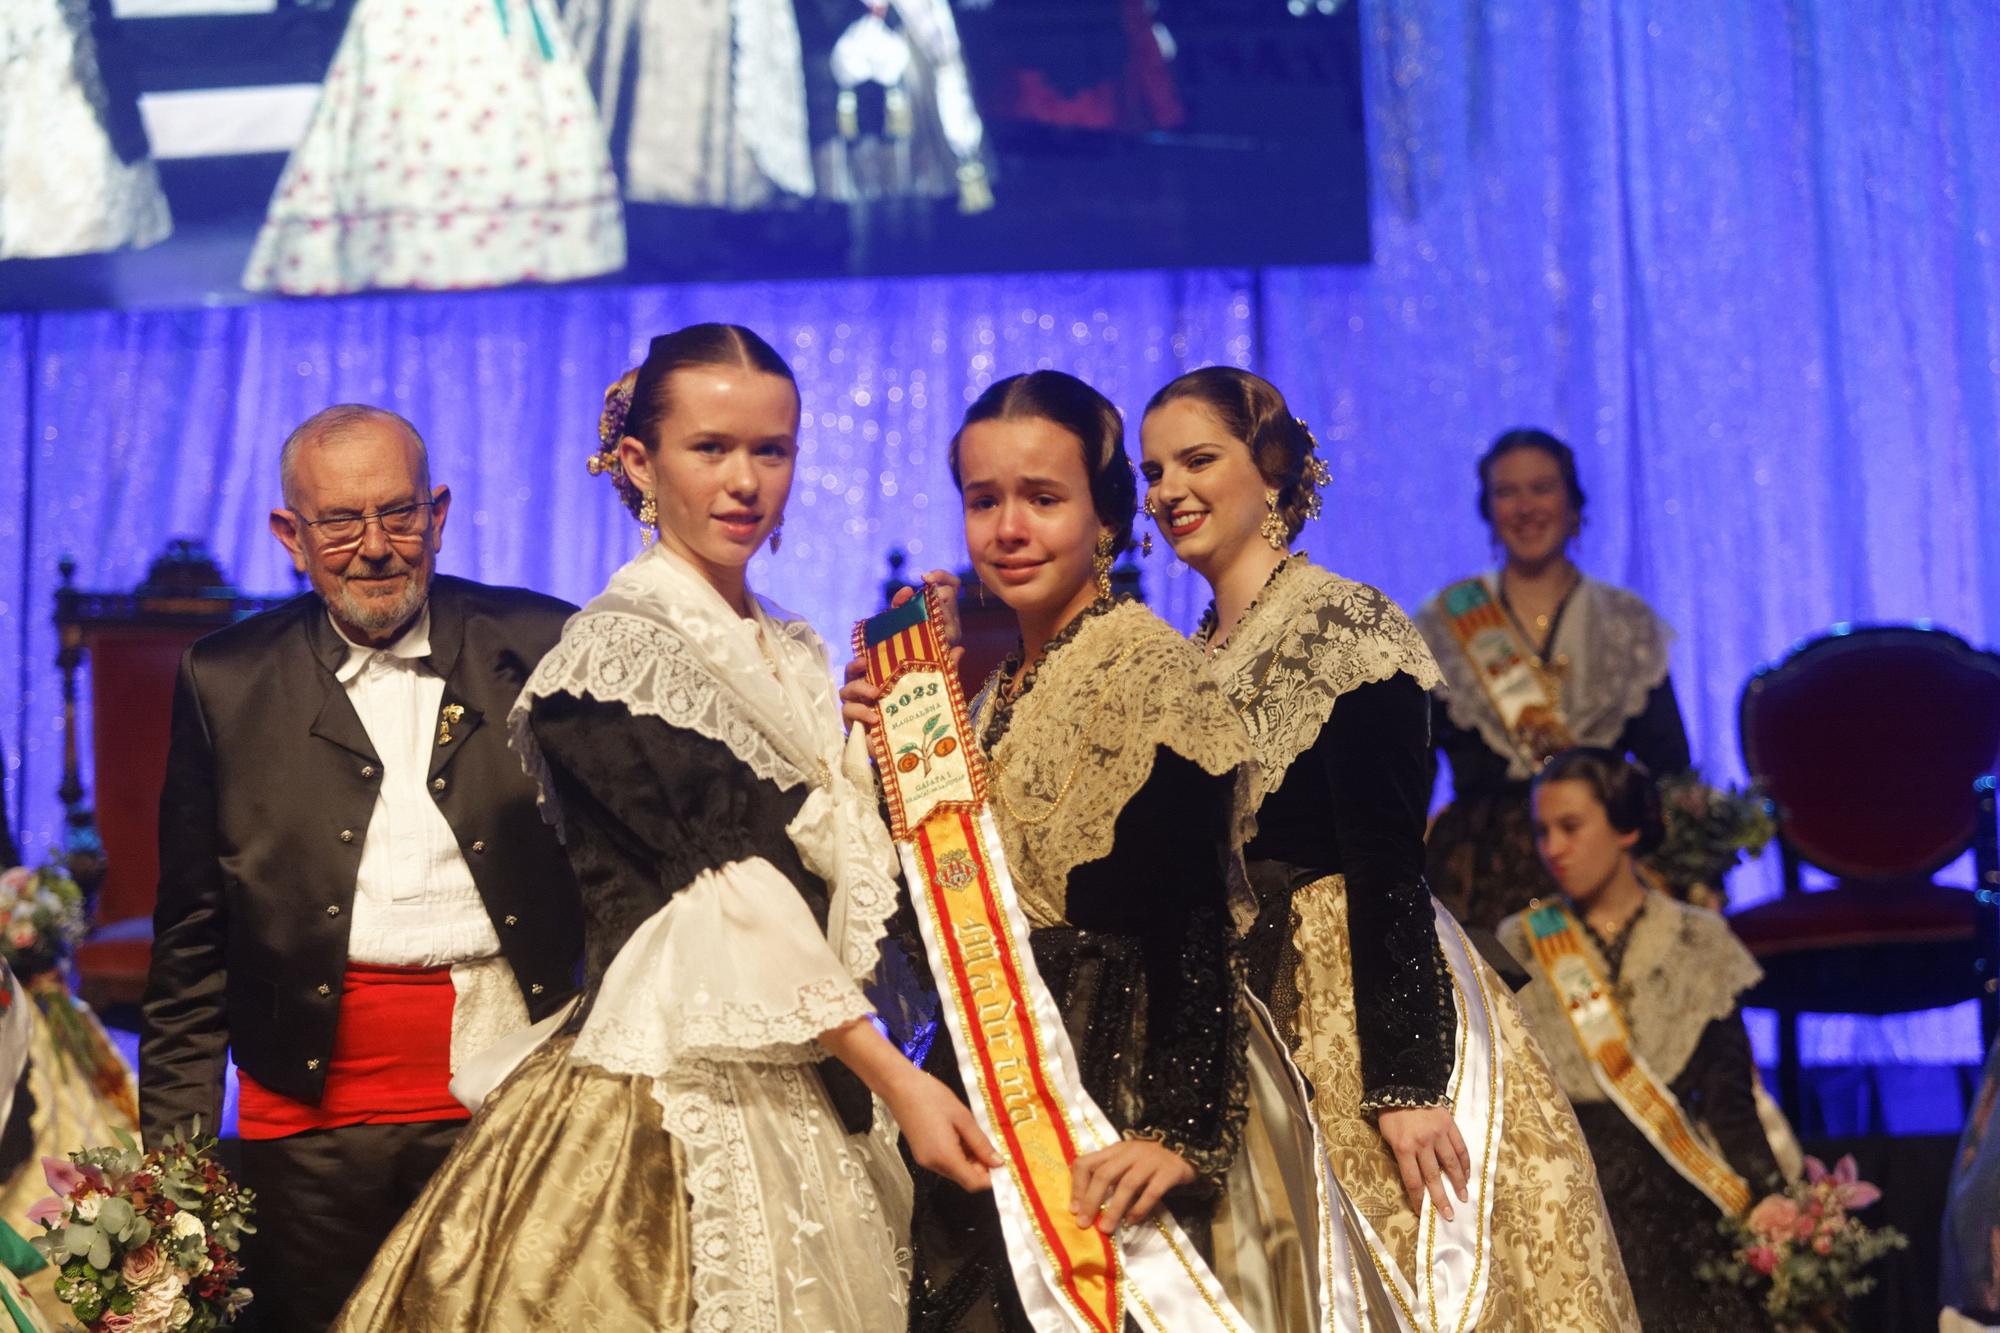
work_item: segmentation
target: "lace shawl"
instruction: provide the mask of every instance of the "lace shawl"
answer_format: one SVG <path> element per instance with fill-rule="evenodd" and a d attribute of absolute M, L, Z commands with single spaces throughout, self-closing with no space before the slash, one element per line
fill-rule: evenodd
<path fill-rule="evenodd" d="M 755 773 L 786 790 L 806 783 L 811 791 L 787 830 L 806 867 L 827 881 L 831 899 L 824 941 L 792 883 L 759 858 L 700 874 L 639 928 L 615 957 L 570 1056 L 620 1073 L 651 1076 L 664 1127 L 687 1151 L 694 1333 L 778 1333 L 781 1329 L 902 1327 L 908 1280 L 909 1183 L 884 1115 L 870 1137 L 847 1136 L 811 1067 L 815 1034 L 868 1012 L 857 983 L 872 975 L 885 922 L 895 906 L 894 862 L 862 746 L 844 744 L 824 644 L 805 622 L 758 598 L 752 623 L 736 616 L 711 586 L 662 547 L 628 563 L 572 621 L 525 685 L 509 719 L 512 743 L 539 786 L 545 817 L 557 818 L 549 772 L 529 724 L 532 700 L 559 693 L 609 702 L 722 742 Z"/>
<path fill-rule="evenodd" d="M 1339 698 L 1356 688 L 1406 672 L 1428 691 L 1440 682 L 1440 672 L 1421 634 L 1395 603 L 1380 591 L 1293 557 L 1279 569 L 1215 655 L 1209 667 L 1249 731 L 1257 765 L 1251 784 L 1253 808 L 1278 789 L 1295 759 L 1311 747 L 1327 723 Z"/>
<path fill-rule="evenodd" d="M 511 743 L 537 785 L 544 818 L 560 827 L 556 796 L 529 722 L 533 699 L 559 693 L 623 704 L 634 716 L 653 717 L 719 741 L 759 776 L 787 790 L 806 782 L 811 791 L 787 831 L 806 866 L 828 883 L 830 897 L 826 936 L 857 981 L 873 976 L 884 925 L 896 905 L 895 857 L 878 811 L 864 748 L 848 745 L 841 729 L 825 644 L 807 622 L 760 598 L 753 598 L 756 625 L 737 616 L 708 583 L 661 547 L 655 547 L 614 573 L 605 590 L 569 621 L 561 639 L 532 673 L 509 716 Z M 776 662 L 768 662 L 757 646 L 759 625 Z"/>
<path fill-rule="evenodd" d="M 1247 786 L 1251 750 L 1244 730 L 1190 643 L 1137 602 L 1124 602 L 1092 618 L 1071 641 L 1051 650 L 1038 665 L 1034 687 L 1021 697 L 989 759 L 1004 849 L 1028 918 L 1037 927 L 1066 922 L 1066 887 L 1070 870 L 1111 853 L 1118 816 L 1150 777 L 1157 749 L 1163 746 L 1215 776 L 1241 769 L 1238 782 Z M 990 686 L 975 703 L 975 732 L 983 736 L 994 693 Z M 1248 840 L 1247 790 L 1239 792 L 1236 846 Z M 1249 898 L 1246 882 L 1234 905 L 1240 915 Z"/>
<path fill-rule="evenodd" d="M 1645 907 L 1632 926 L 1614 996 L 1629 1029 L 1636 1052 L 1664 1084 L 1679 1078 L 1708 1024 L 1733 1012 L 1740 994 L 1761 979 L 1762 971 L 1719 914 L 1679 903 L 1661 892 L 1649 892 Z M 1535 976 L 1517 997 L 1566 1094 L 1574 1102 L 1606 1101 L 1555 995 L 1534 962 L 1523 913 L 1507 917 L 1497 931 L 1503 943 Z M 1587 931 L 1575 932 L 1598 974 L 1609 979 L 1611 969 Z"/>
<path fill-rule="evenodd" d="M 1580 746 L 1614 746 L 1628 721 L 1644 712 L 1649 694 L 1668 677 L 1672 632 L 1641 598 L 1627 590 L 1586 577 L 1581 580 L 1562 615 L 1548 652 L 1561 680 L 1561 708 L 1571 735 Z M 1473 665 L 1453 635 L 1438 595 L 1421 606 L 1415 620 L 1443 672 L 1449 717 L 1461 730 L 1477 731 L 1495 753 L 1507 757 L 1509 777 L 1524 782 L 1536 773 L 1535 761 L 1516 747 L 1478 680 Z M 1490 571 L 1480 576 L 1498 598 L 1498 575 Z"/>

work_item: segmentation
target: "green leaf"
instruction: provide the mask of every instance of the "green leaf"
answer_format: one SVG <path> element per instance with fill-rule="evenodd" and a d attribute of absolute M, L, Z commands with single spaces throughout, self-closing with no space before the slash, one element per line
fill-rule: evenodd
<path fill-rule="evenodd" d="M 112 1196 L 101 1203 L 96 1225 L 119 1240 L 125 1240 L 132 1226 L 138 1219 L 136 1211 L 127 1199 Z"/>
<path fill-rule="evenodd" d="M 88 1254 L 88 1261 L 95 1267 L 102 1269 L 110 1269 L 112 1262 L 112 1249 L 110 1236 L 101 1230 L 93 1229 L 93 1237 Z"/>
<path fill-rule="evenodd" d="M 88 1223 L 76 1222 L 64 1228 L 63 1239 L 66 1251 L 71 1257 L 82 1257 L 91 1253 L 98 1239 L 98 1234 L 95 1228 Z"/>

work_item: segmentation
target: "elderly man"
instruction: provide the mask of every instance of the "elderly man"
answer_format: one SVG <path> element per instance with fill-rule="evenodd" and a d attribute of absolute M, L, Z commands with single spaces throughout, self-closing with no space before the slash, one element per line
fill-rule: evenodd
<path fill-rule="evenodd" d="M 553 1010 L 573 989 L 581 942 L 580 902 L 570 869 L 506 740 L 506 717 L 520 687 L 574 608 L 546 596 L 434 574 L 451 493 L 431 484 L 424 444 L 411 424 L 383 409 L 346 405 L 319 412 L 289 436 L 280 459 L 284 503 L 269 525 L 310 580 L 313 592 L 198 641 L 180 663 L 160 824 L 161 878 L 141 1046 L 141 1113 L 148 1141 L 196 1121 L 212 1132 L 220 1118 L 226 1051 L 239 1065 L 243 1175 L 260 1197 L 250 1268 L 262 1328 L 300 1333 L 327 1327 L 387 1233 L 447 1153 L 466 1114 L 447 1091 L 457 1059 Z"/>

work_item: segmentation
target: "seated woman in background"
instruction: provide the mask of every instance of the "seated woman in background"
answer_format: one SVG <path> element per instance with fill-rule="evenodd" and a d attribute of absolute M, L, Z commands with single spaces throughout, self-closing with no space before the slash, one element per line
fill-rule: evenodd
<path fill-rule="evenodd" d="M 1715 1225 L 1723 1214 L 1744 1212 L 1781 1174 L 1754 1103 L 1754 1065 L 1739 998 L 1762 974 L 1721 917 L 1646 888 L 1635 863 L 1662 834 L 1659 804 L 1650 775 L 1609 749 L 1575 749 L 1552 758 L 1533 783 L 1533 825 L 1539 854 L 1561 893 L 1500 923 L 1499 937 L 1534 974 L 1518 998 L 1576 1112 L 1592 1152 L 1644 1328 L 1681 1333 L 1739 1333 L 1768 1326 L 1755 1299 L 1743 1289 L 1707 1284 L 1696 1275 L 1704 1258 L 1727 1258 L 1728 1246 Z"/>
<path fill-rule="evenodd" d="M 1528 819 L 1527 785 L 1550 756 L 1578 745 L 1602 746 L 1633 756 L 1658 777 L 1689 767 L 1689 745 L 1668 672 L 1669 629 L 1637 594 L 1585 576 L 1571 560 L 1571 545 L 1581 530 L 1586 499 L 1571 448 L 1543 430 L 1515 429 L 1500 435 L 1478 461 L 1478 511 L 1504 555 L 1500 568 L 1452 584 L 1428 599 L 1414 618 L 1442 669 L 1445 689 L 1433 697 L 1435 747 L 1450 761 L 1454 796 L 1429 833 L 1426 870 L 1433 891 L 1463 923 L 1488 929 L 1554 888 L 1537 862 Z"/>

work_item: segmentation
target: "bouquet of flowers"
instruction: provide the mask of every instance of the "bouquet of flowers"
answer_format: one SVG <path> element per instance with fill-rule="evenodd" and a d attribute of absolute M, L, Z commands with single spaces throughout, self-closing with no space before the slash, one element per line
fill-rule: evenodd
<path fill-rule="evenodd" d="M 1848 1302 L 1876 1285 L 1862 1270 L 1890 1251 L 1907 1247 L 1908 1239 L 1891 1227 L 1870 1228 L 1850 1215 L 1880 1198 L 1878 1187 L 1858 1179 L 1854 1158 L 1845 1155 L 1830 1172 L 1820 1160 L 1807 1156 L 1805 1179 L 1762 1200 L 1743 1217 L 1724 1220 L 1719 1226 L 1734 1248 L 1729 1260 L 1703 1263 L 1698 1274 L 1709 1281 L 1763 1290 L 1762 1305 L 1779 1330 L 1845 1333 Z"/>
<path fill-rule="evenodd" d="M 36 870 L 18 866 L 0 873 L 0 953 L 23 981 L 56 968 L 88 931 L 84 893 L 64 867 L 52 865 Z"/>
<path fill-rule="evenodd" d="M 90 1333 L 205 1333 L 231 1324 L 252 1298 L 249 1288 L 239 1285 L 242 1271 L 238 1253 L 242 1235 L 252 1231 L 253 1192 L 236 1184 L 211 1155 L 216 1140 L 199 1136 L 199 1125 L 194 1136 L 174 1139 L 147 1153 L 121 1133 L 121 1147 L 84 1149 L 64 1159 L 43 1158 L 44 1172 L 54 1195 L 37 1203 L 27 1216 L 45 1229 L 31 1243 L 57 1270 L 55 1293 Z"/>
<path fill-rule="evenodd" d="M 1725 902 L 1721 891 L 1724 874 L 1735 865 L 1759 855 L 1775 835 L 1776 826 L 1767 797 L 1756 788 L 1718 788 L 1707 784 L 1695 770 L 1663 778 L 1658 786 L 1666 833 L 1659 847 L 1647 856 L 1646 863 L 1675 895 L 1700 906 L 1721 909 Z"/>

